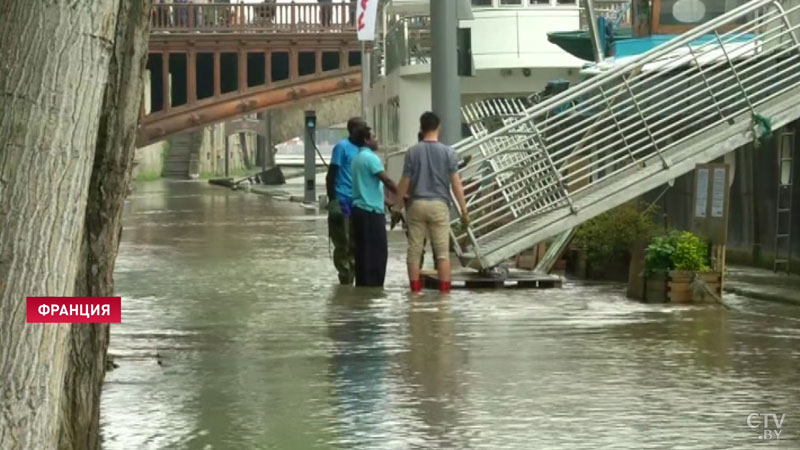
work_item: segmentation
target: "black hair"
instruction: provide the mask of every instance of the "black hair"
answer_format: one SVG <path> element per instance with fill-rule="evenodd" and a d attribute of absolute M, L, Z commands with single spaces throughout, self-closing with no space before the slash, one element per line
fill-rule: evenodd
<path fill-rule="evenodd" d="M 348 120 L 347 125 L 348 135 L 353 136 L 357 128 L 364 126 L 366 126 L 366 122 L 360 117 L 353 117 Z"/>
<path fill-rule="evenodd" d="M 420 142 L 424 140 L 424 134 L 422 132 L 418 132 L 417 139 L 418 137 L 418 142 Z"/>
<path fill-rule="evenodd" d="M 433 131 L 439 128 L 440 122 L 439 118 L 434 112 L 427 111 L 422 114 L 420 118 L 420 129 L 423 134 Z"/>
<path fill-rule="evenodd" d="M 367 142 L 371 136 L 371 128 L 364 123 L 363 125 L 358 127 L 353 131 L 352 140 L 353 144 L 359 147 L 367 147 Z"/>

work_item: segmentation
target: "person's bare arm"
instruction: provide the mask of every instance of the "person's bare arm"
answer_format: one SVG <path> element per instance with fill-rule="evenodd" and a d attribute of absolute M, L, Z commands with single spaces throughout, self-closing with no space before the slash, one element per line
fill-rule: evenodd
<path fill-rule="evenodd" d="M 461 214 L 461 220 L 465 225 L 469 224 L 469 217 L 466 204 L 463 188 L 460 175 L 456 172 L 451 175 L 451 181 L 452 189 L 460 208 Z"/>
<path fill-rule="evenodd" d="M 400 180 L 395 193 L 396 200 L 396 204 L 398 209 L 402 209 L 405 203 L 407 194 L 408 194 L 410 185 L 410 178 L 404 175 L 403 175 Z"/>
<path fill-rule="evenodd" d="M 335 200 L 335 182 L 339 167 L 334 164 L 329 165 L 326 177 L 326 190 L 329 201 Z"/>
<path fill-rule="evenodd" d="M 391 178 L 390 179 L 384 170 L 376 175 L 383 183 L 388 190 L 393 194 L 397 194 L 397 187 Z"/>

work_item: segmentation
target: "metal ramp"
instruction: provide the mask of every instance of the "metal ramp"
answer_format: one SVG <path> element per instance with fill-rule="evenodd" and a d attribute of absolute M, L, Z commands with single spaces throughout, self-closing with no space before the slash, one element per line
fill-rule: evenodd
<path fill-rule="evenodd" d="M 636 58 L 613 66 L 563 93 L 521 111 L 509 111 L 500 115 L 503 122 L 492 129 L 479 117 L 484 106 L 476 106 L 472 122 L 480 122 L 475 136 L 456 145 L 458 152 L 473 155 L 472 163 L 462 171 L 471 223 L 467 228 L 453 220 L 453 235 L 462 264 L 477 268 L 490 268 L 545 239 L 550 238 L 694 169 L 696 164 L 708 162 L 800 117 L 800 47 L 796 29 L 800 24 L 800 5 L 785 10 L 779 1 L 754 0 L 713 19 Z"/>

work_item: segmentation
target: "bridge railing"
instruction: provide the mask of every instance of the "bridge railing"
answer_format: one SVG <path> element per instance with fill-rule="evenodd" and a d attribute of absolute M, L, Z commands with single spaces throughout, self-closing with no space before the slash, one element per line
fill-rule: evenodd
<path fill-rule="evenodd" d="M 336 3 L 302 3 L 224 4 L 201 4 L 181 3 L 159 4 L 154 5 L 151 14 L 151 33 L 232 32 L 281 32 L 286 33 L 355 31 L 356 2 Z"/>

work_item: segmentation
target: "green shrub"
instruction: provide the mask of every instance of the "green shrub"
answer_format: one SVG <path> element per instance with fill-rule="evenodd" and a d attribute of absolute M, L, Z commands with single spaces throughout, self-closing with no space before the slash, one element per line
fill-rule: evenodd
<path fill-rule="evenodd" d="M 709 270 L 708 261 L 708 247 L 707 243 L 697 236 L 689 232 L 685 232 L 680 235 L 673 258 L 674 265 L 676 270 L 681 270 L 696 271 L 700 272 Z"/>
<path fill-rule="evenodd" d="M 708 248 L 706 242 L 699 237 L 690 232 L 671 231 L 667 234 L 655 237 L 647 248 L 645 255 L 645 273 L 650 276 L 654 273 L 672 270 L 705 271 L 709 270 L 708 261 Z"/>
<path fill-rule="evenodd" d="M 664 272 L 674 269 L 673 257 L 675 253 L 680 232 L 673 231 L 665 235 L 656 236 L 651 242 L 646 249 L 645 256 L 645 273 L 648 275 L 658 272 Z"/>
<path fill-rule="evenodd" d="M 585 252 L 587 261 L 591 264 L 599 264 L 610 260 L 623 258 L 627 257 L 633 244 L 637 242 L 648 241 L 658 231 L 654 219 L 655 213 L 652 209 L 648 212 L 642 212 L 639 205 L 632 203 L 628 203 L 598 216 L 582 224 L 575 235 L 575 244 Z"/>

